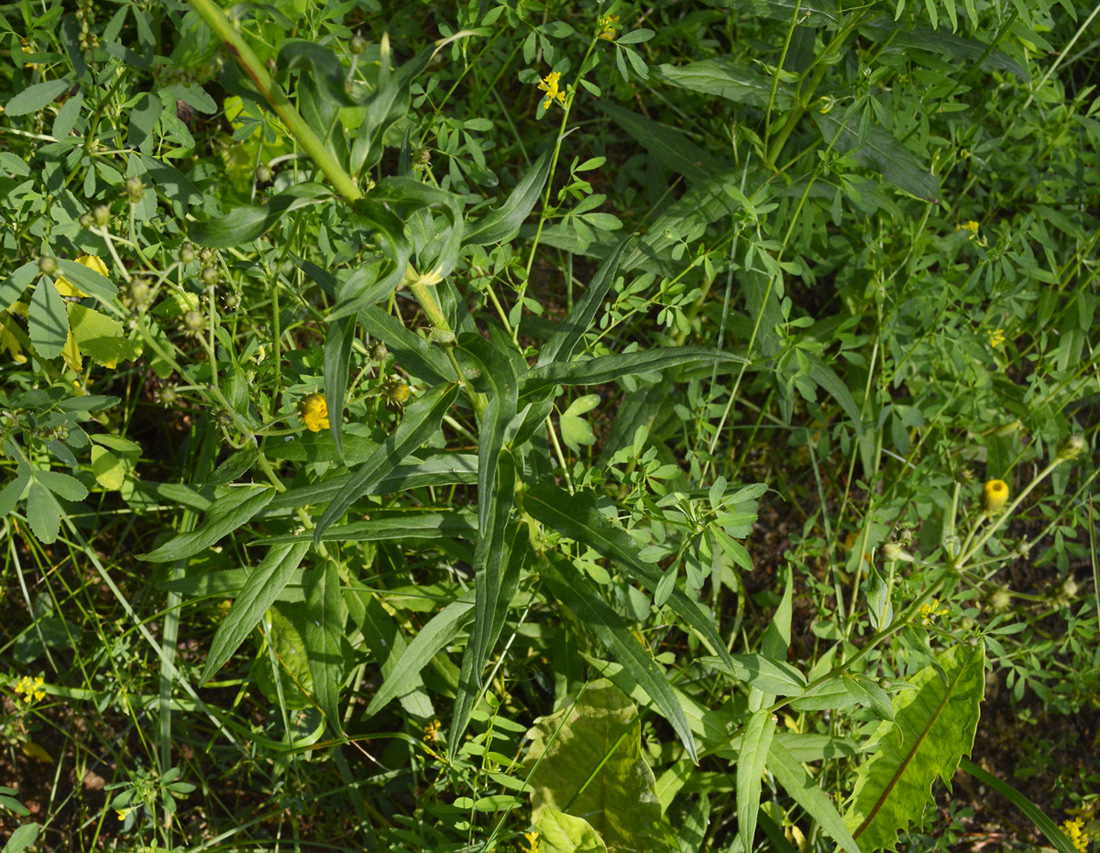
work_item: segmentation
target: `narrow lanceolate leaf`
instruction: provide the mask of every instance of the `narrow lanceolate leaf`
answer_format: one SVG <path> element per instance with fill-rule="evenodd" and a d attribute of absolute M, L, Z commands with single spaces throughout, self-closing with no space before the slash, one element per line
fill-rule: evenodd
<path fill-rule="evenodd" d="M 229 248 L 256 240 L 295 210 L 320 203 L 322 197 L 330 196 L 330 191 L 321 184 L 307 183 L 296 186 L 294 192 L 273 196 L 264 207 L 241 205 L 224 216 L 214 220 L 193 223 L 188 230 L 188 237 L 198 244 L 215 248 Z"/>
<path fill-rule="evenodd" d="M 862 853 L 830 798 L 795 758 L 777 739 L 773 739 L 769 746 L 767 766 L 778 782 L 821 828 L 848 853 Z"/>
<path fill-rule="evenodd" d="M 164 562 L 187 558 L 199 553 L 214 544 L 227 534 L 243 525 L 267 505 L 275 495 L 274 489 L 262 487 L 248 487 L 233 490 L 212 504 L 201 526 L 194 531 L 181 534 L 153 551 L 138 557 L 151 562 Z"/>
<path fill-rule="evenodd" d="M 72 86 L 72 81 L 63 79 L 59 79 L 33 84 L 23 89 L 7 102 L 4 108 L 6 115 L 10 117 L 19 116 L 35 112 L 44 108 Z"/>
<path fill-rule="evenodd" d="M 627 375 L 658 372 L 696 363 L 721 364 L 748 364 L 747 359 L 721 350 L 699 347 L 675 347 L 665 349 L 612 355 L 581 361 L 564 363 L 558 362 L 535 367 L 523 381 L 522 389 L 525 394 L 541 388 L 556 385 L 583 385 L 608 383 Z"/>
<path fill-rule="evenodd" d="M 883 127 L 872 123 L 867 129 L 866 135 L 861 139 L 858 126 L 845 125 L 835 116 L 811 110 L 810 114 L 818 125 L 826 145 L 833 144 L 837 150 L 843 153 L 851 153 L 857 162 L 878 173 L 903 190 L 928 201 L 939 200 L 941 196 L 939 181 L 917 156 Z"/>
<path fill-rule="evenodd" d="M 569 362 L 577 346 L 583 339 L 584 334 L 593 326 L 596 315 L 615 279 L 621 258 L 629 239 L 621 241 L 602 262 L 583 297 L 575 303 L 573 311 L 541 349 L 537 367 L 541 368 L 556 362 Z"/>
<path fill-rule="evenodd" d="M 371 337 L 383 341 L 403 368 L 416 378 L 432 385 L 457 380 L 453 367 L 443 352 L 407 328 L 397 319 L 376 306 L 371 306 L 358 311 L 359 322 Z"/>
<path fill-rule="evenodd" d="M 737 65 L 731 56 L 694 62 L 679 66 L 666 64 L 654 67 L 650 70 L 659 80 L 684 89 L 756 107 L 766 107 L 771 97 L 773 82 L 771 77 Z M 776 92 L 774 104 L 780 109 L 788 109 L 792 102 L 791 93 L 780 87 Z"/>
<path fill-rule="evenodd" d="M 780 696 L 799 695 L 805 688 L 806 682 L 804 676 L 794 667 L 782 661 L 773 659 L 757 654 L 734 654 L 724 658 L 712 657 L 698 657 L 698 662 L 719 668 L 738 680 L 762 692 Z"/>
<path fill-rule="evenodd" d="M 859 767 L 852 802 L 844 820 L 863 851 L 896 848 L 897 832 L 920 818 L 931 799 L 930 787 L 938 775 L 948 787 L 962 757 L 971 753 L 984 690 L 984 648 L 983 644 L 954 646 L 908 680 L 915 689 L 901 691 L 893 697 L 894 723 L 883 721 L 873 737 L 872 757 Z"/>
<path fill-rule="evenodd" d="M 343 656 L 341 645 L 347 612 L 344 603 L 337 565 L 333 560 L 326 560 L 323 566 L 306 573 L 306 618 L 302 634 L 314 688 L 314 697 L 333 731 L 342 736 L 339 695 L 343 679 Z"/>
<path fill-rule="evenodd" d="M 343 456 L 343 431 L 342 426 L 344 402 L 349 378 L 351 350 L 355 335 L 356 322 L 354 317 L 343 317 L 333 322 L 327 332 L 325 342 L 325 359 L 324 363 L 325 393 L 330 425 L 330 430 L 338 456 Z"/>
<path fill-rule="evenodd" d="M 539 564 L 542 579 L 554 597 L 571 610 L 580 623 L 593 630 L 617 661 L 646 692 L 670 723 L 693 761 L 698 762 L 695 742 L 688 721 L 662 668 L 629 629 L 623 619 L 611 609 L 570 563 L 550 553 Z"/>
<path fill-rule="evenodd" d="M 736 792 L 738 823 L 738 835 L 744 850 L 752 850 L 762 790 L 762 776 L 767 764 L 768 751 L 776 728 L 775 718 L 766 707 L 754 712 L 747 723 L 743 734 L 736 772 Z"/>
<path fill-rule="evenodd" d="M 551 484 L 539 484 L 525 493 L 523 499 L 524 509 L 537 520 L 573 540 L 590 547 L 605 557 L 614 561 L 651 591 L 656 591 L 662 576 L 660 568 L 654 564 L 646 562 L 639 557 L 637 545 L 625 531 L 612 525 L 597 509 L 594 498 L 588 493 L 569 494 Z M 709 616 L 679 588 L 674 588 L 667 605 L 699 634 L 706 644 L 718 654 L 723 664 L 732 670 L 735 664 L 717 633 L 713 618 Z"/>
<path fill-rule="evenodd" d="M 598 108 L 612 119 L 633 138 L 643 145 L 648 153 L 668 169 L 692 182 L 705 180 L 722 170 L 722 164 L 714 159 L 706 150 L 696 145 L 684 134 L 670 127 L 613 103 L 597 102 Z"/>
<path fill-rule="evenodd" d="M 457 392 L 457 385 L 438 385 L 424 394 L 408 407 L 399 425 L 368 460 L 356 470 L 330 504 L 315 527 L 314 540 L 319 541 L 324 531 L 343 515 L 355 500 L 366 494 L 411 453 L 423 444 L 439 426 L 445 413 L 453 402 Z"/>
<path fill-rule="evenodd" d="M 413 638 L 368 706 L 365 716 L 370 717 L 379 711 L 392 700 L 416 689 L 420 684 L 419 674 L 435 655 L 449 644 L 463 624 L 469 618 L 474 607 L 475 592 L 471 590 L 449 605 L 431 619 Z"/>
<path fill-rule="evenodd" d="M 465 245 L 488 245 L 510 240 L 518 234 L 520 227 L 533 208 L 541 194 L 549 174 L 552 151 L 547 151 L 542 154 L 528 172 L 520 181 L 501 207 L 488 213 L 474 224 L 463 240 Z"/>
<path fill-rule="evenodd" d="M 309 547 L 309 542 L 302 542 L 298 541 L 272 545 L 263 559 L 249 574 L 232 608 L 222 621 L 213 640 L 200 683 L 204 683 L 221 668 L 260 621 L 266 611 L 280 594 L 300 564 Z"/>

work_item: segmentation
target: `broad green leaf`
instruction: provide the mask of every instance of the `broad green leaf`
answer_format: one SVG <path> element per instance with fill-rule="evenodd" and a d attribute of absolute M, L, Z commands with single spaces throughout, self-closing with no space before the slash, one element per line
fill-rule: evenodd
<path fill-rule="evenodd" d="M 824 792 L 802 766 L 782 744 L 777 737 L 769 745 L 767 766 L 778 782 L 821 828 L 848 853 L 862 853 L 859 848 L 830 797 Z"/>
<path fill-rule="evenodd" d="M 738 821 L 738 836 L 744 850 L 752 850 L 762 790 L 762 777 L 767 764 L 768 751 L 776 728 L 776 720 L 766 707 L 753 712 L 745 726 L 736 769 L 736 794 Z"/>
<path fill-rule="evenodd" d="M 540 562 L 540 573 L 544 582 L 554 596 L 571 611 L 579 622 L 594 632 L 617 660 L 646 692 L 668 720 L 693 761 L 698 761 L 694 738 L 691 729 L 662 668 L 629 629 L 623 619 L 604 602 L 599 593 L 570 563 L 554 554 L 546 554 Z"/>
<path fill-rule="evenodd" d="M 139 558 L 152 562 L 164 562 L 182 559 L 198 554 L 247 522 L 270 502 L 275 494 L 275 489 L 264 487 L 244 487 L 233 489 L 212 504 L 202 524 L 198 529 L 178 535 L 170 541 Z"/>
<path fill-rule="evenodd" d="M 568 814 L 552 807 L 545 807 L 538 814 L 534 822 L 534 830 L 539 833 L 538 842 L 539 853 L 606 853 L 607 847 L 592 826 L 585 819 Z"/>
<path fill-rule="evenodd" d="M 961 759 L 960 766 L 962 770 L 999 793 L 1019 808 L 1044 835 L 1055 849 L 1060 853 L 1081 853 L 1078 849 L 1059 827 L 1034 803 L 1016 789 L 967 759 Z"/>
<path fill-rule="evenodd" d="M 805 691 L 791 703 L 791 707 L 798 711 L 838 710 L 849 707 L 858 703 L 860 697 L 851 690 L 849 678 L 842 676 L 831 679 Z"/>
<path fill-rule="evenodd" d="M 614 381 L 628 375 L 657 372 L 696 363 L 727 364 L 748 364 L 747 359 L 718 349 L 685 346 L 631 353 L 610 355 L 587 360 L 564 363 L 559 362 L 533 368 L 523 381 L 522 388 L 525 394 L 546 387 L 557 385 L 577 385 L 602 384 Z"/>
<path fill-rule="evenodd" d="M 60 498 L 70 501 L 79 501 L 87 497 L 88 492 L 86 487 L 77 479 L 64 473 L 45 470 L 36 470 L 33 474 L 34 479 L 43 485 Z"/>
<path fill-rule="evenodd" d="M 51 544 L 57 540 L 62 512 L 61 508 L 53 494 L 47 487 L 36 481 L 32 481 L 28 492 L 26 509 L 27 519 L 36 538 L 44 544 Z"/>
<path fill-rule="evenodd" d="M 330 431 L 337 455 L 343 458 L 343 416 L 344 404 L 349 378 L 351 350 L 355 338 L 356 322 L 354 317 L 343 317 L 330 324 L 325 336 L 325 356 L 324 365 L 325 393 L 330 425 Z"/>
<path fill-rule="evenodd" d="M 38 837 L 42 825 L 35 823 L 20 825 L 11 833 L 3 849 L 3 853 L 23 853 L 32 845 L 33 845 Z"/>
<path fill-rule="evenodd" d="M 532 517 L 571 539 L 592 548 L 603 556 L 616 562 L 633 577 L 639 580 L 651 591 L 656 591 L 663 573 L 658 567 L 641 559 L 635 542 L 625 531 L 612 525 L 597 509 L 594 498 L 590 494 L 582 492 L 572 496 L 555 486 L 548 484 L 540 484 L 528 490 L 523 497 L 523 507 Z M 713 618 L 707 614 L 680 589 L 675 588 L 667 605 L 699 634 L 706 644 L 732 669 L 734 662 L 718 635 Z"/>
<path fill-rule="evenodd" d="M 304 616 L 302 603 L 289 604 L 278 601 L 267 613 L 266 637 L 269 648 L 262 651 L 252 671 L 252 678 L 269 701 L 280 703 L 290 710 L 299 710 L 312 707 L 313 682 L 308 660 L 304 651 L 305 645 L 299 628 Z M 271 659 L 272 651 L 276 660 L 274 665 Z"/>
<path fill-rule="evenodd" d="M 32 478 L 30 473 L 21 473 L 8 483 L 0 493 L 0 517 L 7 517 L 16 507 L 24 492 L 31 483 Z"/>
<path fill-rule="evenodd" d="M 335 440 L 330 430 L 315 432 L 304 430 L 296 434 L 268 440 L 264 447 L 265 456 L 269 459 L 302 462 L 337 462 L 342 458 L 337 452 Z M 350 466 L 366 461 L 380 445 L 369 437 L 370 431 L 367 425 L 349 424 L 343 436 L 343 462 Z M 317 486 L 332 483 L 330 479 Z M 285 499 L 286 492 L 277 497 Z"/>
<path fill-rule="evenodd" d="M 463 239 L 464 245 L 487 245 L 504 242 L 512 239 L 518 234 L 520 227 L 539 199 L 549 174 L 552 152 L 548 150 L 541 155 L 517 185 L 501 207 L 488 213 L 474 223 Z"/>
<path fill-rule="evenodd" d="M 400 423 L 371 457 L 354 473 L 333 499 L 317 524 L 314 533 L 314 542 L 319 541 L 325 530 L 344 514 L 354 501 L 365 495 L 412 452 L 418 448 L 438 429 L 443 417 L 453 402 L 457 393 L 457 385 L 438 385 L 414 401 L 406 410 Z"/>
<path fill-rule="evenodd" d="M 0 311 L 6 311 L 19 299 L 24 291 L 39 273 L 39 261 L 30 261 L 13 270 L 3 281 L 0 285 Z"/>
<path fill-rule="evenodd" d="M 609 116 L 632 137 L 644 146 L 649 154 L 676 175 L 682 175 L 691 182 L 705 180 L 720 171 L 722 167 L 703 149 L 693 143 L 688 137 L 666 125 L 652 120 L 616 104 L 603 101 L 596 103 L 600 110 Z"/>
<path fill-rule="evenodd" d="M 4 113 L 9 117 L 14 117 L 36 112 L 46 107 L 62 94 L 72 87 L 72 81 L 65 79 L 58 79 L 30 85 L 19 92 L 4 105 Z"/>
<path fill-rule="evenodd" d="M 611 850 L 663 853 L 677 850 L 670 826 L 664 818 L 655 791 L 655 777 L 642 755 L 640 726 L 636 706 L 611 683 L 602 679 L 589 683 L 575 703 L 565 705 L 560 711 L 536 721 L 526 762 L 531 774 L 533 819 L 537 825 L 546 809 L 584 817 Z"/>
<path fill-rule="evenodd" d="M 837 151 L 852 154 L 856 161 L 880 174 L 903 190 L 927 201 L 935 201 L 941 198 L 939 181 L 920 161 L 917 156 L 898 140 L 886 129 L 880 125 L 872 123 L 867 128 L 866 134 L 862 139 L 858 127 L 854 128 L 845 125 L 834 115 L 811 111 L 811 115 L 821 131 L 826 145 L 834 144 Z"/>
<path fill-rule="evenodd" d="M 960 761 L 972 748 L 984 690 L 984 645 L 957 645 L 937 656 L 934 662 L 908 679 L 914 689 L 898 692 L 892 699 L 895 722 L 883 721 L 872 738 L 871 756 L 858 770 L 851 804 L 844 821 L 863 850 L 895 849 L 898 831 L 907 829 L 910 821 L 919 821 L 931 798 L 930 787 L 938 775 L 948 787 Z"/>
<path fill-rule="evenodd" d="M 693 62 L 683 65 L 657 65 L 650 69 L 656 78 L 671 85 L 703 94 L 757 107 L 764 107 L 768 105 L 772 90 L 772 79 L 760 73 L 738 66 L 730 56 Z M 792 95 L 781 85 L 776 91 L 774 104 L 778 109 L 787 110 L 792 104 Z"/>
<path fill-rule="evenodd" d="M 342 593 L 337 563 L 329 558 L 322 565 L 306 573 L 305 624 L 302 632 L 314 689 L 314 696 L 331 729 L 342 738 L 342 730 L 339 697 L 344 671 L 344 659 L 341 645 L 347 613 Z"/>
<path fill-rule="evenodd" d="M 420 684 L 420 673 L 433 657 L 448 645 L 462 626 L 470 617 L 474 607 L 475 591 L 471 589 L 439 612 L 419 631 L 393 666 L 392 671 L 374 696 L 365 712 L 366 717 L 372 717 L 393 699 L 404 695 L 417 689 Z"/>
<path fill-rule="evenodd" d="M 63 299 L 53 281 L 42 276 L 32 296 L 28 313 L 28 329 L 30 339 L 40 357 L 44 359 L 52 359 L 60 355 L 66 343 L 69 332 L 68 317 Z"/>
<path fill-rule="evenodd" d="M 542 368 L 557 362 L 569 362 L 576 348 L 588 331 L 594 327 L 596 315 L 615 279 L 621 258 L 630 238 L 620 242 L 601 263 L 582 298 L 575 303 L 572 312 L 541 349 L 537 367 Z"/>
<path fill-rule="evenodd" d="M 69 303 L 67 309 L 70 327 L 75 342 L 82 354 L 90 357 L 97 363 L 110 369 L 114 369 L 120 361 L 132 360 L 140 355 L 140 346 L 127 338 L 124 326 L 118 321 L 83 304 Z"/>
<path fill-rule="evenodd" d="M 261 562 L 251 570 L 232 607 L 219 626 L 212 643 L 200 683 L 204 683 L 221 668 L 260 621 L 264 614 L 277 598 L 309 549 L 309 543 L 300 541 L 300 536 L 297 541 L 283 544 L 271 545 Z"/>
<path fill-rule="evenodd" d="M 593 409 L 603 401 L 599 394 L 589 394 L 574 400 L 562 414 L 559 419 L 560 431 L 562 440 L 574 453 L 579 453 L 581 445 L 589 446 L 596 443 L 596 437 L 592 428 L 582 415 Z"/>

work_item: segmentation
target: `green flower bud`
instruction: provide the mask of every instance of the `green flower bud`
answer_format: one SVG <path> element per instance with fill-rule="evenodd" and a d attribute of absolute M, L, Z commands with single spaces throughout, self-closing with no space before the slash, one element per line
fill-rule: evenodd
<path fill-rule="evenodd" d="M 54 275 L 58 269 L 58 265 L 56 259 L 50 256 L 41 256 L 39 262 L 39 266 L 40 272 L 46 275 Z"/>
<path fill-rule="evenodd" d="M 1064 461 L 1074 459 L 1087 451 L 1087 444 L 1083 436 L 1079 435 L 1067 436 L 1058 446 L 1057 451 L 1057 459 Z"/>
<path fill-rule="evenodd" d="M 125 181 L 124 188 L 125 195 L 127 200 L 131 205 L 135 205 L 141 202 L 144 196 L 145 185 L 140 177 L 133 176 L 129 178 Z"/>
<path fill-rule="evenodd" d="M 93 210 L 93 215 L 96 225 L 102 228 L 106 228 L 110 224 L 111 218 L 110 208 L 106 205 L 99 205 Z"/>
<path fill-rule="evenodd" d="M 368 46 L 368 43 L 366 39 L 359 35 L 354 35 L 349 43 L 349 49 L 352 54 L 356 56 L 362 55 L 366 50 Z"/>
<path fill-rule="evenodd" d="M 180 246 L 178 253 L 178 258 L 181 263 L 185 264 L 189 264 L 195 261 L 196 257 L 195 247 L 190 243 L 185 243 Z"/>

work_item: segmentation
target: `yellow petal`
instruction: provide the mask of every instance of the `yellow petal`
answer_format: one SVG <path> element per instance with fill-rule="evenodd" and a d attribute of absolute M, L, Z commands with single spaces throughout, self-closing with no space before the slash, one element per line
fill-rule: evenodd
<path fill-rule="evenodd" d="M 28 757 L 42 763 L 54 763 L 52 756 L 47 752 L 45 748 L 33 742 L 25 742 L 21 744 L 21 751 Z"/>

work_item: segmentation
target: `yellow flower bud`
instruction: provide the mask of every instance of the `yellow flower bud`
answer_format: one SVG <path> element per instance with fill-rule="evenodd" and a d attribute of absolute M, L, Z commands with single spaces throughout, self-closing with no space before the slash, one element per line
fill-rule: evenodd
<path fill-rule="evenodd" d="M 326 397 L 320 393 L 314 393 L 303 398 L 299 405 L 299 410 L 303 421 L 309 430 L 315 432 L 330 429 Z"/>
<path fill-rule="evenodd" d="M 997 512 L 1003 508 L 1008 501 L 1009 493 L 1009 487 L 1005 481 L 999 479 L 995 479 L 987 482 L 983 488 L 983 499 L 986 512 L 991 513 Z"/>

